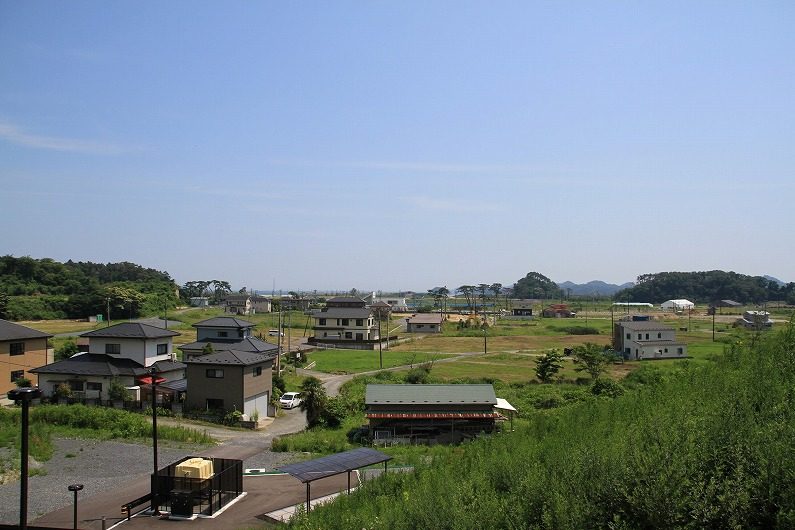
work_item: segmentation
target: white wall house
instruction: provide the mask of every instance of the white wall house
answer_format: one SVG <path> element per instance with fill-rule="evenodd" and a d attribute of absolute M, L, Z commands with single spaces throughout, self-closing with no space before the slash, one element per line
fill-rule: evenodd
<path fill-rule="evenodd" d="M 651 321 L 629 321 L 615 323 L 616 328 L 614 332 L 614 348 L 622 353 L 626 359 L 636 360 L 674 358 L 683 358 L 687 356 L 687 345 L 676 340 L 676 334 L 674 329 L 662 323 Z"/>

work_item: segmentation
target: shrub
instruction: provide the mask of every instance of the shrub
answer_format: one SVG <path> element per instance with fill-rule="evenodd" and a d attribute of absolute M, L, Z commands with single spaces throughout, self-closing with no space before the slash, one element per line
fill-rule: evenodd
<path fill-rule="evenodd" d="M 19 388 L 28 388 L 32 386 L 31 380 L 27 378 L 23 377 L 21 377 L 14 380 L 14 384 Z"/>
<path fill-rule="evenodd" d="M 590 389 L 591 393 L 597 396 L 602 396 L 614 398 L 624 394 L 624 388 L 618 383 L 610 379 L 600 378 L 593 383 Z"/>

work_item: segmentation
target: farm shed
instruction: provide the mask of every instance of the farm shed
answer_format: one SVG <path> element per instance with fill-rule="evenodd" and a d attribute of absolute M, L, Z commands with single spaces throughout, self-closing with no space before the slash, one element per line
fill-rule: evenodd
<path fill-rule="evenodd" d="M 481 432 L 492 433 L 495 429 L 495 422 L 500 416 L 494 411 L 497 401 L 493 386 L 488 384 L 412 385 L 384 385 L 372 384 L 367 386 L 365 400 L 370 436 L 375 442 L 392 443 L 455 443 L 472 438 Z"/>
<path fill-rule="evenodd" d="M 663 302 L 660 306 L 662 310 L 677 311 L 691 310 L 695 307 L 694 303 L 686 299 L 674 299 Z"/>

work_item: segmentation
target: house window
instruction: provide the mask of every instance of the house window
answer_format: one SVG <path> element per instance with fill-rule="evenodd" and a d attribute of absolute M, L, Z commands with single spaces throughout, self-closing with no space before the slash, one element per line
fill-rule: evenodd
<path fill-rule="evenodd" d="M 102 383 L 100 382 L 87 382 L 86 385 L 86 390 L 91 391 L 97 391 L 101 392 L 102 390 Z"/>
<path fill-rule="evenodd" d="M 262 367 L 260 366 L 253 368 L 253 375 L 254 377 L 261 376 L 262 374 Z"/>
<path fill-rule="evenodd" d="M 80 392 L 84 391 L 84 382 L 82 381 L 72 380 L 74 381 L 69 381 L 68 383 L 72 391 L 75 391 Z"/>
<path fill-rule="evenodd" d="M 356 322 L 356 326 L 360 326 L 359 327 L 364 325 L 363 323 L 363 319 L 357 319 Z"/>
<path fill-rule="evenodd" d="M 24 370 L 16 370 L 10 372 L 10 380 L 13 384 L 16 380 L 24 377 Z"/>
<path fill-rule="evenodd" d="M 228 336 L 228 332 L 226 331 L 218 331 L 217 334 L 218 337 L 223 338 L 227 337 Z"/>
<path fill-rule="evenodd" d="M 432 324 L 430 325 L 429 326 L 430 329 L 435 329 L 435 325 Z"/>
<path fill-rule="evenodd" d="M 639 333 L 637 339 L 640 340 L 642 339 L 642 334 Z"/>
<path fill-rule="evenodd" d="M 629 333 L 626 334 L 626 339 L 631 339 L 631 334 Z"/>
<path fill-rule="evenodd" d="M 363 334 L 361 333 L 357 333 L 356 336 L 356 340 L 360 341 L 363 340 Z"/>
<path fill-rule="evenodd" d="M 342 319 L 342 325 L 345 326 L 349 325 L 349 319 Z"/>
<path fill-rule="evenodd" d="M 206 398 L 206 410 L 223 409 L 224 407 L 224 400 L 222 399 Z"/>
<path fill-rule="evenodd" d="M 677 354 L 682 355 L 683 353 L 683 348 L 679 347 L 678 349 L 677 347 Z"/>
<path fill-rule="evenodd" d="M 649 335 L 648 332 L 645 336 L 646 340 L 649 340 Z"/>
<path fill-rule="evenodd" d="M 352 336 L 352 332 L 345 332 L 345 338 L 348 339 L 352 339 L 353 335 Z"/>
<path fill-rule="evenodd" d="M 10 344 L 10 348 L 9 352 L 11 356 L 19 355 L 23 355 L 25 352 L 25 342 L 14 342 Z"/>
<path fill-rule="evenodd" d="M 327 332 L 323 332 L 323 337 L 327 337 Z"/>
<path fill-rule="evenodd" d="M 341 325 L 340 319 L 336 319 L 336 324 L 337 326 Z"/>
<path fill-rule="evenodd" d="M 419 329 L 425 328 L 424 327 L 424 325 L 422 324 L 418 324 L 415 326 Z"/>
<path fill-rule="evenodd" d="M 319 318 L 319 325 L 321 326 L 325 326 L 326 324 L 326 320 L 325 318 L 321 318 L 320 320 Z"/>
<path fill-rule="evenodd" d="M 120 354 L 120 344 L 106 343 L 105 346 L 105 353 L 108 354 Z"/>
<path fill-rule="evenodd" d="M 668 353 L 668 349 L 666 347 L 664 350 L 664 353 Z"/>
<path fill-rule="evenodd" d="M 658 333 L 657 336 L 658 339 L 661 339 L 661 333 Z"/>
<path fill-rule="evenodd" d="M 168 352 L 168 345 L 167 343 L 165 344 L 157 344 L 157 355 L 166 355 Z"/>
<path fill-rule="evenodd" d="M 209 378 L 222 378 L 224 377 L 224 373 L 223 369 L 206 369 L 206 377 Z"/>

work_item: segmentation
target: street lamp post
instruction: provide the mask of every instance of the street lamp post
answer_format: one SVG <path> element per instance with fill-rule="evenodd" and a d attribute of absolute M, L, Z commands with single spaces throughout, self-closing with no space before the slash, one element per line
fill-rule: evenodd
<path fill-rule="evenodd" d="M 78 526 L 77 524 L 78 518 L 78 492 L 84 488 L 84 484 L 73 484 L 68 486 L 68 490 L 74 493 L 73 514 L 73 529 L 77 530 Z"/>
<path fill-rule="evenodd" d="M 484 339 L 484 355 L 488 354 L 487 353 L 487 329 L 484 325 L 483 329 Z"/>
<path fill-rule="evenodd" d="M 29 405 L 32 400 L 41 397 L 42 391 L 37 387 L 21 387 L 10 390 L 7 394 L 8 399 L 14 400 L 16 402 L 21 402 L 22 407 L 21 428 L 21 444 L 20 467 L 21 474 L 20 489 L 20 502 L 19 525 L 21 529 L 26 530 L 27 526 L 28 477 L 29 435 Z"/>

